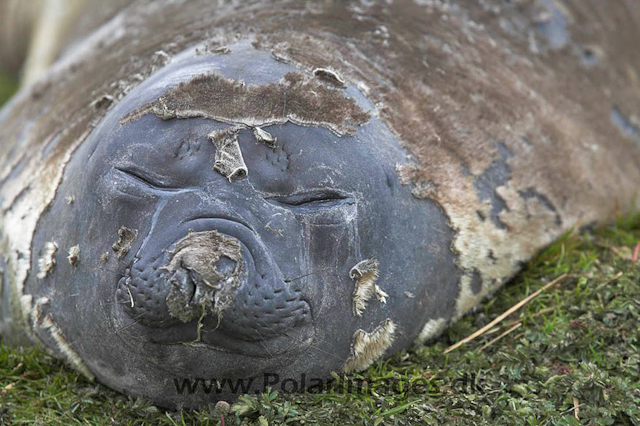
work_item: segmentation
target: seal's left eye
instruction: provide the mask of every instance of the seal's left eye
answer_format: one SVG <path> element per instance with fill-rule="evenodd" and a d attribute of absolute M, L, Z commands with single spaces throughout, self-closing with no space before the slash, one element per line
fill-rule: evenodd
<path fill-rule="evenodd" d="M 180 189 L 167 184 L 165 180 L 159 177 L 151 175 L 151 174 L 138 169 L 132 168 L 118 168 L 117 166 L 116 170 L 122 174 L 128 179 L 133 181 L 138 184 L 143 185 L 152 189 L 161 190 L 166 190 L 170 191 Z"/>

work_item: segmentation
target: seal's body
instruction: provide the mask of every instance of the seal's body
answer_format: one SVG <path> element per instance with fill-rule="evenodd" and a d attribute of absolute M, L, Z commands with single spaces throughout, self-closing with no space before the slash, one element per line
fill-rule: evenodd
<path fill-rule="evenodd" d="M 206 2 L 133 2 L 89 35 L 69 46 L 39 82 L 24 89 L 0 112 L 0 205 L 2 220 L 3 316 L 68 360 L 78 370 L 114 388 L 170 406 L 194 406 L 241 391 L 258 390 L 265 383 L 258 379 L 246 389 L 223 388 L 218 392 L 176 393 L 175 383 L 186 378 L 249 380 L 253 377 L 327 377 L 331 371 L 364 369 L 381 356 L 432 338 L 511 277 L 536 252 L 573 227 L 604 221 L 632 206 L 640 173 L 640 136 L 633 113 L 640 110 L 639 57 L 635 43 L 640 10 L 629 2 L 605 7 L 597 2 L 484 2 L 482 7 L 424 2 L 343 3 L 253 2 L 213 6 Z"/>

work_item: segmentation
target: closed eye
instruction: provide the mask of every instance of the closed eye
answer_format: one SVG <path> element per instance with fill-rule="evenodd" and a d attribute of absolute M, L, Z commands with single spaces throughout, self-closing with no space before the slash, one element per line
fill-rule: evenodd
<path fill-rule="evenodd" d="M 179 188 L 170 186 L 165 183 L 160 181 L 160 179 L 152 177 L 148 174 L 139 170 L 135 169 L 127 168 L 120 168 L 116 167 L 115 169 L 119 172 L 126 176 L 128 179 L 133 181 L 138 184 L 143 185 L 151 189 L 157 190 L 170 191 L 176 191 L 181 189 Z"/>
<path fill-rule="evenodd" d="M 271 197 L 266 200 L 272 203 L 295 210 L 314 210 L 338 207 L 348 204 L 350 205 L 355 203 L 354 198 L 346 194 L 332 190 L 315 190 L 284 196 Z"/>

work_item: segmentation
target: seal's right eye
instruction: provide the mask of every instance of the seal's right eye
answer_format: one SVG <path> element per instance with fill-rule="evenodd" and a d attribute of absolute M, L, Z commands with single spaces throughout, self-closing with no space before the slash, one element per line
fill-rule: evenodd
<path fill-rule="evenodd" d="M 329 225 L 342 224 L 354 218 L 356 207 L 356 199 L 350 194 L 339 191 L 328 189 L 316 189 L 284 196 L 269 197 L 265 200 L 270 203 L 289 210 L 298 218 L 306 222 L 321 225 Z"/>
<path fill-rule="evenodd" d="M 333 190 L 323 190 L 308 191 L 285 196 L 272 197 L 267 199 L 268 201 L 301 213 L 307 211 L 315 211 L 321 209 L 340 207 L 344 205 L 349 205 L 354 204 L 354 198 L 346 194 Z"/>

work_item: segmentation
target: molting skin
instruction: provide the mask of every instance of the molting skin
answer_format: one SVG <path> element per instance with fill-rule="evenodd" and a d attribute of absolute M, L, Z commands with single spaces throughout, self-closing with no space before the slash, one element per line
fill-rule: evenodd
<path fill-rule="evenodd" d="M 318 76 L 276 61 L 271 55 L 243 43 L 230 46 L 231 54 L 197 57 L 190 49 L 125 97 L 76 152 L 67 167 L 59 192 L 75 196 L 72 206 L 59 196 L 41 219 L 33 243 L 34 248 L 55 240 L 60 248 L 82 247 L 77 264 L 61 262 L 42 279 L 28 279 L 24 291 L 36 298 L 48 297 L 47 311 L 86 366 L 102 382 L 135 395 L 145 395 L 164 405 L 198 405 L 213 398 L 206 394 L 176 395 L 174 379 L 192 378 L 245 379 L 257 376 L 256 389 L 261 389 L 263 375 L 327 377 L 331 371 L 364 368 L 385 352 L 409 347 L 427 319 L 452 316 L 459 276 L 450 247 L 452 236 L 442 210 L 432 202 L 412 197 L 410 188 L 401 184 L 395 169 L 409 158 L 390 131 L 374 115 L 373 105 L 354 87 L 340 88 Z M 263 105 L 246 105 L 247 117 L 205 118 L 205 109 L 186 118 L 160 117 L 152 112 L 125 119 L 148 104 L 167 98 L 176 88 L 209 75 L 222 84 L 208 88 L 213 104 L 230 86 L 239 91 L 262 90 Z M 371 301 L 357 316 L 352 311 L 357 283 L 350 277 L 351 268 L 367 259 L 377 259 L 377 285 L 388 295 L 384 304 Z M 225 130 L 233 133 L 248 174 L 232 180 L 215 166 L 218 148 L 211 135 Z M 296 111 L 299 102 L 315 102 L 315 96 L 326 96 L 335 105 L 351 105 L 321 119 L 322 105 L 311 111 Z M 356 338 L 369 332 L 377 349 L 364 360 L 353 355 L 372 350 Z M 342 120 L 345 113 L 351 130 L 338 134 L 332 124 Z M 45 341 L 52 338 L 42 324 L 34 323 L 34 332 Z M 379 326 L 387 321 L 394 324 L 381 341 Z M 366 118 L 358 125 L 352 121 L 353 111 Z M 226 389 L 215 398 L 233 398 Z M 302 90 L 291 79 L 306 81 Z"/>
<path fill-rule="evenodd" d="M 333 370 L 359 370 L 393 351 L 430 339 L 513 276 L 531 256 L 565 232 L 582 224 L 602 223 L 632 207 L 640 177 L 640 151 L 637 113 L 640 109 L 640 55 L 637 42 L 640 7 L 632 0 L 610 3 L 593 0 L 445 2 L 414 0 L 301 2 L 293 0 L 251 0 L 221 4 L 205 0 L 128 0 L 109 19 L 87 12 L 87 31 L 57 49 L 60 57 L 39 82 L 21 90 L 0 114 L 0 180 L 1 331 L 18 325 L 87 376 L 132 395 L 144 395 L 165 406 L 197 406 L 217 398 L 232 398 L 226 392 L 177 395 L 173 379 L 260 378 L 263 373 L 325 377 Z"/>

